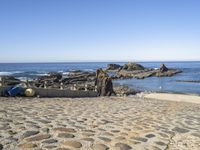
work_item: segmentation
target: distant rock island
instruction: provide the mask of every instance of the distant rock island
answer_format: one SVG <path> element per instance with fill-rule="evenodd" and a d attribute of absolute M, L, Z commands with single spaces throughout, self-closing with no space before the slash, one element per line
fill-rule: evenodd
<path fill-rule="evenodd" d="M 145 78 L 154 76 L 159 77 L 170 77 L 178 73 L 181 73 L 182 71 L 177 69 L 169 68 L 168 68 L 163 64 L 160 65 L 159 69 L 146 68 L 143 66 L 139 64 L 131 62 L 130 62 L 126 64 L 125 64 L 122 66 L 121 66 L 117 64 L 108 64 L 106 69 L 104 69 L 108 72 L 113 72 L 117 73 L 111 78 L 116 79 L 125 79 L 132 78 L 143 79 Z"/>

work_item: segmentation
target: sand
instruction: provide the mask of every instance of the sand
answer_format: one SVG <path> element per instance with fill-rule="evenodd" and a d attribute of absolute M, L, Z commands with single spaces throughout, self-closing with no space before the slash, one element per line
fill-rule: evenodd
<path fill-rule="evenodd" d="M 200 96 L 194 95 L 179 94 L 163 93 L 142 93 L 137 95 L 141 96 L 140 97 L 152 99 L 166 100 L 169 101 L 184 102 L 193 103 L 200 104 Z"/>
<path fill-rule="evenodd" d="M 164 150 L 168 149 L 177 150 L 199 150 L 200 144 L 200 104 L 160 100 L 152 99 L 155 97 L 147 97 L 143 98 L 136 96 L 130 97 L 112 97 L 90 98 L 77 98 L 73 99 L 67 98 L 55 98 L 51 99 L 45 98 L 34 98 L 30 99 L 24 98 L 0 98 L 0 147 L 2 147 L 6 150 L 30 149 L 39 150 L 44 149 L 67 150 L 73 150 L 77 149 L 84 150 L 104 150 L 108 149 L 113 150 L 127 150 L 131 149 L 140 150 Z M 174 99 L 179 96 L 175 95 Z M 159 94 L 159 98 L 163 97 Z M 185 100 L 192 97 L 187 97 Z"/>

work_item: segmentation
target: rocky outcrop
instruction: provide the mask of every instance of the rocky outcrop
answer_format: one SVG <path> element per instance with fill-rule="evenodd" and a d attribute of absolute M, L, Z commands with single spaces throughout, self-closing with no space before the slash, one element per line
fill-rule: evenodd
<path fill-rule="evenodd" d="M 169 69 L 163 64 L 161 64 L 159 70 L 159 71 L 163 73 L 164 72 L 168 71 Z"/>
<path fill-rule="evenodd" d="M 1 81 L 2 85 L 7 86 L 13 86 L 21 83 L 21 81 L 20 80 L 15 78 L 16 77 L 10 76 L 1 76 L 0 79 L 1 77 Z"/>
<path fill-rule="evenodd" d="M 123 66 L 121 66 L 117 64 L 108 64 L 106 70 L 117 70 L 121 68 Z"/>
<path fill-rule="evenodd" d="M 132 71 L 139 70 L 144 70 L 145 69 L 142 65 L 135 63 L 130 62 L 126 64 L 122 67 L 122 70 Z"/>
<path fill-rule="evenodd" d="M 96 80 L 95 84 L 97 87 L 97 91 L 99 96 L 108 96 L 115 95 L 115 93 L 113 89 L 113 85 L 112 80 L 108 75 L 108 74 L 103 71 L 102 69 L 98 69 L 96 72 Z"/>
<path fill-rule="evenodd" d="M 138 64 L 136 65 L 134 63 L 132 64 L 131 65 L 130 63 L 129 67 L 128 67 L 125 65 L 126 66 L 121 69 L 121 70 L 116 73 L 117 75 L 112 78 L 115 79 L 122 79 L 133 78 L 142 79 L 153 76 L 160 77 L 169 77 L 174 75 L 178 73 L 181 73 L 182 71 L 175 69 L 171 69 L 167 68 L 164 64 L 161 64 L 159 69 L 149 69 L 145 68 L 142 66 Z M 136 66 L 138 67 L 133 67 L 134 66 Z M 130 67 L 131 68 L 133 69 L 130 69 Z M 137 68 L 136 70 L 134 69 Z M 128 70 L 127 68 L 129 68 Z M 133 66 L 131 67 L 130 66 L 131 66 Z"/>

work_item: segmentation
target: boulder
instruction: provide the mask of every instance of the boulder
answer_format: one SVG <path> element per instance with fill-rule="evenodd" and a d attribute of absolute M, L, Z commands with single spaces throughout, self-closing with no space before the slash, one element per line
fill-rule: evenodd
<path fill-rule="evenodd" d="M 106 71 L 107 70 L 117 70 L 121 68 L 121 66 L 117 64 L 108 64 L 107 67 Z"/>
<path fill-rule="evenodd" d="M 121 68 L 124 70 L 130 71 L 139 70 L 143 70 L 146 68 L 141 65 L 136 63 L 134 63 L 130 62 L 126 64 Z"/>
<path fill-rule="evenodd" d="M 162 73 L 168 71 L 169 69 L 163 64 L 161 64 L 159 69 L 161 73 L 162 71 Z"/>
<path fill-rule="evenodd" d="M 115 95 L 115 93 L 113 89 L 113 85 L 112 80 L 108 75 L 109 74 L 105 73 L 102 69 L 97 69 L 96 74 L 96 80 L 95 84 L 97 87 L 97 91 L 99 96 L 108 96 Z"/>

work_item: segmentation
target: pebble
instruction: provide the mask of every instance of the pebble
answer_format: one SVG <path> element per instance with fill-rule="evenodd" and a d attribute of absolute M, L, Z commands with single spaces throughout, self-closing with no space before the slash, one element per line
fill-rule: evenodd
<path fill-rule="evenodd" d="M 45 143 L 49 144 L 56 143 L 59 141 L 55 139 L 49 139 L 44 141 L 41 143 Z"/>
<path fill-rule="evenodd" d="M 75 133 L 76 132 L 75 129 L 71 128 L 66 128 L 60 127 L 58 128 L 54 128 L 55 131 L 68 132 Z"/>
<path fill-rule="evenodd" d="M 59 133 L 58 136 L 60 138 L 74 138 L 75 136 L 73 134 L 67 133 Z"/>
<path fill-rule="evenodd" d="M 62 144 L 66 146 L 72 147 L 75 148 L 81 148 L 82 146 L 83 145 L 79 142 L 75 141 L 64 141 Z"/>
<path fill-rule="evenodd" d="M 50 138 L 52 136 L 48 134 L 43 134 L 41 135 L 37 135 L 33 137 L 27 138 L 26 140 L 30 142 L 33 141 L 39 141 Z"/>
<path fill-rule="evenodd" d="M 109 147 L 103 144 L 94 144 L 93 146 L 92 144 L 92 149 L 95 150 L 108 150 L 109 148 Z"/>
<path fill-rule="evenodd" d="M 38 131 L 26 131 L 22 136 L 22 138 L 26 138 L 37 134 L 40 132 Z"/>

